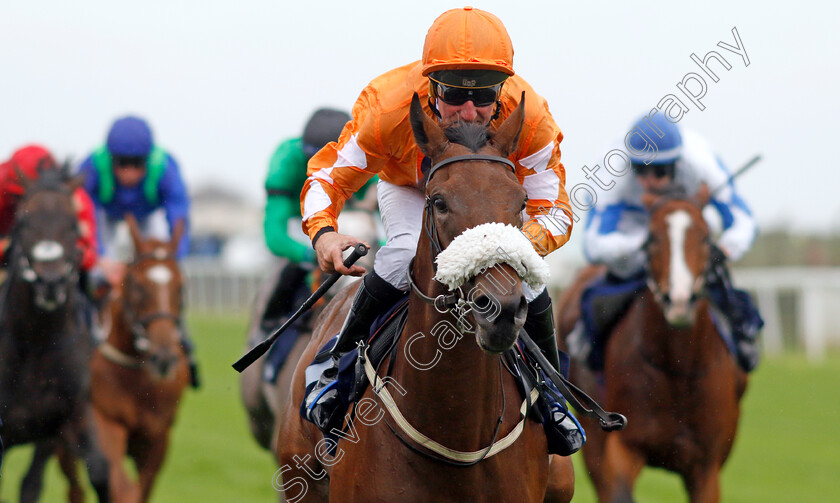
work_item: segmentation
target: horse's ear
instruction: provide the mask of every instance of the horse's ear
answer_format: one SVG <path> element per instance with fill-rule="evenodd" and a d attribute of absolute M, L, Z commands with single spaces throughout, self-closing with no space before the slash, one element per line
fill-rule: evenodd
<path fill-rule="evenodd" d="M 693 198 L 694 202 L 701 208 L 704 208 L 709 202 L 711 197 L 710 190 L 707 184 L 703 183 Z"/>
<path fill-rule="evenodd" d="M 70 162 L 69 160 L 64 163 L 63 169 L 69 178 L 68 186 L 72 192 L 84 186 L 86 180 L 87 174 L 86 172 L 78 172 L 75 176 L 71 176 L 70 166 Z"/>
<path fill-rule="evenodd" d="M 410 120 L 415 140 L 421 151 L 428 157 L 432 159 L 438 158 L 449 144 L 442 128 L 423 111 L 418 94 L 415 92 L 413 95 L 410 108 Z"/>
<path fill-rule="evenodd" d="M 499 150 L 502 156 L 506 157 L 515 151 L 524 122 L 525 100 L 525 92 L 523 91 L 519 105 L 507 119 L 499 126 L 490 142 Z"/>
<path fill-rule="evenodd" d="M 178 248 L 184 231 L 185 225 L 185 218 L 179 218 L 175 223 L 171 234 L 170 243 L 170 249 L 174 254 Z"/>
<path fill-rule="evenodd" d="M 662 196 L 654 193 L 647 192 L 642 194 L 641 201 L 645 208 L 649 210 L 654 207 L 657 202 Z"/>
<path fill-rule="evenodd" d="M 133 241 L 135 248 L 139 250 L 143 240 L 140 230 L 139 225 L 134 215 L 130 213 L 126 213 L 124 218 L 127 225 Z"/>
<path fill-rule="evenodd" d="M 31 179 L 25 174 L 17 163 L 14 163 L 12 167 L 16 175 L 18 181 L 23 189 L 25 193 L 29 188 L 35 181 Z"/>

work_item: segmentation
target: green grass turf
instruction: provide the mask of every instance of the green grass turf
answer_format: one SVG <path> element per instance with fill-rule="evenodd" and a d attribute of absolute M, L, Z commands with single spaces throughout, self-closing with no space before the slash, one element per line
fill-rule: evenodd
<path fill-rule="evenodd" d="M 271 484 L 276 465 L 271 455 L 257 446 L 250 434 L 239 395 L 238 374 L 230 365 L 243 354 L 246 322 L 244 318 L 194 315 L 190 317 L 189 326 L 197 347 L 196 352 L 201 364 L 203 387 L 198 391 L 186 391 L 170 442 L 168 455 L 153 492 L 152 501 L 163 503 L 220 502 L 277 502 L 277 495 Z M 30 447 L 21 447 L 13 450 L 4 461 L 2 478 L 0 482 L 0 501 L 17 501 L 18 488 L 30 458 Z M 51 503 L 65 501 L 65 483 L 54 460 L 49 465 L 42 501 Z M 85 501 L 94 503 L 95 497 L 89 493 Z"/>
<path fill-rule="evenodd" d="M 840 413 L 836 383 L 840 382 L 840 355 L 831 355 L 821 365 L 811 365 L 800 356 L 788 355 L 764 361 L 753 375 L 744 400 L 738 438 L 723 474 L 722 489 L 724 502 L 798 503 L 840 501 L 840 430 L 836 426 Z M 271 455 L 257 447 L 249 433 L 239 395 L 237 374 L 230 366 L 243 352 L 245 318 L 194 315 L 189 322 L 202 366 L 204 386 L 199 392 L 187 392 L 171 441 L 169 454 L 153 494 L 154 502 L 273 502 L 277 499 L 271 483 L 276 466 Z M 662 470 L 646 469 L 639 480 L 636 495 L 639 501 L 668 503 L 686 501 L 679 478 Z M 0 500 L 15 502 L 20 480 L 29 460 L 30 448 L 22 447 L 12 451 L 5 460 L 0 485 Z M 53 461 L 49 467 L 42 502 L 64 501 L 65 484 Z M 593 491 L 578 453 L 575 457 L 577 473 L 576 502 L 595 502 Z M 714 414 L 714 404 L 710 404 L 708 414 Z M 87 502 L 95 499 L 89 493 Z"/>
<path fill-rule="evenodd" d="M 765 360 L 752 375 L 742 406 L 738 435 L 722 476 L 722 501 L 729 503 L 752 502 L 802 503 L 840 501 L 840 430 L 836 427 L 840 414 L 837 385 L 840 380 L 840 355 L 830 355 L 822 364 L 812 365 L 799 355 L 788 355 Z M 647 468 L 642 473 L 634 494 L 639 501 L 668 503 L 687 501 L 679 476 L 660 469 Z M 597 502 L 593 488 L 585 473 L 582 454 L 578 453 L 574 457 L 577 478 L 575 502 Z M 708 414 L 714 414 L 714 405 L 710 404 Z"/>

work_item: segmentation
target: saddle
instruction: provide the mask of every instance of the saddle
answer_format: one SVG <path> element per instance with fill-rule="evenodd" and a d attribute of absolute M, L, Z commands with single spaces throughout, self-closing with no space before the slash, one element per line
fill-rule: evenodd
<path fill-rule="evenodd" d="M 580 311 L 586 338 L 591 348 L 585 360 L 588 367 L 593 370 L 599 371 L 604 369 L 604 351 L 609 333 L 621 319 L 627 311 L 635 298 L 646 288 L 646 281 L 644 275 L 624 280 L 608 274 L 596 280 L 585 289 L 582 295 Z"/>
<path fill-rule="evenodd" d="M 536 359 L 525 344 L 519 340 L 515 346 L 504 354 L 505 367 L 515 379 L 518 389 L 527 402 L 529 414 L 543 425 L 547 437 L 549 453 L 567 456 L 576 452 L 584 445 L 586 438 L 583 428 L 566 405 L 566 400 L 547 375 L 536 364 Z M 342 410 L 351 410 L 346 417 L 349 424 L 355 416 L 355 405 L 362 398 L 370 383 L 364 368 L 366 361 L 378 371 L 386 356 L 391 355 L 386 375 L 390 375 L 396 358 L 399 337 L 405 325 L 408 303 L 407 295 L 375 321 L 371 329 L 371 335 L 364 346 L 364 353 L 360 353 L 358 348 L 347 353 L 340 360 L 337 380 L 333 384 L 343 399 Z M 306 391 L 303 396 L 308 396 L 321 374 L 320 370 L 336 340 L 334 337 L 324 345 L 306 371 Z M 561 352 L 561 373 L 568 378 L 568 356 Z M 334 450 L 337 445 L 338 437 L 331 432 L 324 432 L 324 437 L 334 440 L 328 443 Z M 531 402 L 530 391 L 536 389 L 539 393 L 539 398 Z M 307 418 L 305 403 L 300 406 L 300 417 Z"/>
<path fill-rule="evenodd" d="M 719 264 L 707 271 L 706 286 L 710 314 L 720 336 L 741 367 L 748 372 L 757 366 L 759 359 L 757 336 L 764 323 L 749 294 L 742 290 L 734 288 L 725 265 Z M 644 273 L 625 280 L 608 274 L 595 280 L 585 289 L 581 297 L 581 318 L 583 322 L 584 337 L 590 350 L 581 352 L 587 367 L 594 371 L 604 371 L 604 353 L 609 335 L 628 310 L 634 300 L 646 287 L 647 280 Z"/>

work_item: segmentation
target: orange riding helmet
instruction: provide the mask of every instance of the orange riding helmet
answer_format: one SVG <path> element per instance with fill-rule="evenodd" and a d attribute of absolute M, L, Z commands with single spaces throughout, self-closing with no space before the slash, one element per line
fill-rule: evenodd
<path fill-rule="evenodd" d="M 513 49 L 511 40 L 501 20 L 491 13 L 470 7 L 448 10 L 437 18 L 427 33 L 422 56 L 422 75 L 427 77 L 430 73 L 445 70 L 489 70 L 501 72 L 507 76 L 514 75 L 513 64 Z"/>
<path fill-rule="evenodd" d="M 494 15 L 482 10 L 468 7 L 446 11 L 436 19 L 426 35 L 422 59 L 422 75 L 430 78 L 430 105 L 437 114 L 433 101 L 441 92 L 440 84 L 452 88 L 467 89 L 461 99 L 472 96 L 476 89 L 495 87 L 496 101 L 503 82 L 514 73 L 513 66 L 513 47 L 509 36 L 502 22 Z"/>

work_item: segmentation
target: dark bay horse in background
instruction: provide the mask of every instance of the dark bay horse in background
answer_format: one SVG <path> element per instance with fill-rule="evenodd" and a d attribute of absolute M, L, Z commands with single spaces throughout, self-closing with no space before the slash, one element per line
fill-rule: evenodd
<path fill-rule="evenodd" d="M 746 388 L 747 376 L 736 363 L 717 330 L 709 313 L 709 302 L 703 293 L 710 248 L 710 234 L 701 212 L 710 197 L 705 185 L 694 198 L 687 198 L 677 189 L 665 194 L 646 194 L 643 200 L 650 213 L 649 236 L 646 248 L 648 259 L 648 287 L 634 300 L 626 313 L 613 329 L 606 342 L 603 386 L 582 361 L 572 364 L 573 376 L 577 383 L 602 400 L 605 406 L 626 415 L 630 421 L 624 431 L 606 435 L 587 418 L 581 418 L 589 437 L 583 456 L 602 503 L 631 502 L 634 482 L 645 465 L 664 468 L 681 475 L 691 502 L 717 502 L 720 498 L 719 474 L 733 444 L 739 417 L 739 402 Z M 582 286 L 600 271 L 590 267 L 560 301 L 559 333 L 568 332 L 577 317 Z"/>
<path fill-rule="evenodd" d="M 135 249 L 133 261 L 127 266 L 121 289 L 112 298 L 109 306 L 111 323 L 105 340 L 97 349 L 91 362 L 92 384 L 92 399 L 99 440 L 110 463 L 110 473 L 112 501 L 129 503 L 148 502 L 156 478 L 166 455 L 170 430 L 174 422 L 183 391 L 189 382 L 189 369 L 181 343 L 184 279 L 175 256 L 184 226 L 182 220 L 177 222 L 168 242 L 143 237 L 133 216 L 127 214 L 126 219 Z M 75 463 L 60 452 L 61 466 L 71 483 L 71 503 L 82 503 L 81 488 L 75 475 Z M 123 465 L 126 455 L 134 461 L 139 480 L 134 482 L 126 472 Z"/>
<path fill-rule="evenodd" d="M 339 331 L 351 303 L 356 284 L 340 292 L 320 315 L 311 341 L 295 369 L 290 400 L 285 403 L 278 442 L 278 458 L 287 499 L 308 502 L 340 501 L 345 502 L 397 501 L 401 502 L 490 501 L 543 502 L 550 472 L 546 436 L 540 423 L 521 414 L 523 398 L 511 374 L 504 368 L 500 354 L 513 346 L 528 312 L 519 277 L 511 265 L 500 261 L 466 279 L 461 290 L 476 294 L 462 300 L 468 303 L 472 312 L 463 316 L 475 331 L 466 336 L 455 328 L 459 320 L 451 308 L 439 313 L 433 304 L 434 298 L 452 293 L 435 278 L 435 256 L 466 230 L 482 224 L 521 227 L 526 194 L 504 157 L 514 151 L 524 119 L 524 101 L 493 135 L 483 126 L 462 123 L 445 131 L 422 110 L 416 93 L 411 105 L 411 123 L 419 148 L 436 164 L 448 159 L 452 161 L 430 171 L 425 189 L 427 204 L 424 216 L 426 231 L 421 233 L 411 272 L 412 283 L 405 326 L 392 354 L 395 361 L 386 358 L 378 372 L 369 368 L 367 373 L 380 379 L 390 365 L 389 374 L 368 388 L 355 410 L 357 419 L 337 443 L 333 458 L 318 428 L 302 419 L 297 411 L 304 394 L 304 372 L 320 347 Z M 565 502 L 573 492 L 573 472 L 569 458 L 557 458 L 551 469 L 565 485 Z M 381 409 L 390 399 L 405 421 L 395 420 L 392 406 L 387 413 Z M 503 291 L 494 282 L 501 276 L 511 279 L 511 287 Z M 452 327 L 448 337 L 434 332 L 442 323 Z M 421 445 L 405 424 L 429 438 Z M 436 362 L 420 369 L 416 362 Z M 439 454 L 447 449 L 459 452 L 448 455 Z M 461 155 L 471 156 L 469 160 L 454 158 Z M 426 448 L 436 442 L 435 451 Z"/>
<path fill-rule="evenodd" d="M 85 460 L 91 482 L 101 502 L 108 501 L 108 462 L 97 446 L 89 400 L 90 386 L 89 362 L 93 348 L 93 340 L 81 314 L 82 294 L 77 285 L 82 255 L 77 243 L 80 233 L 72 194 L 83 183 L 81 178 L 70 179 L 67 166 L 60 168 L 40 165 L 34 182 L 18 171 L 18 177 L 25 190 L 17 209 L 10 247 L 7 253 L 7 277 L 2 287 L 2 321 L 0 325 L 0 416 L 3 421 L 0 432 L 6 447 L 35 442 L 36 446 L 31 467 L 22 484 L 20 502 L 36 502 L 40 494 L 43 470 L 54 449 L 60 446 Z"/>

